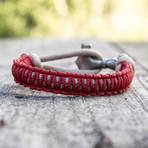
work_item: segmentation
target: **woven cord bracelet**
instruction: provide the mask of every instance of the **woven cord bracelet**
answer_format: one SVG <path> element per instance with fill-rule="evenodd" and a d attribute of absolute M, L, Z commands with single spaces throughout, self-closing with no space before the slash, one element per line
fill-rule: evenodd
<path fill-rule="evenodd" d="M 134 62 L 128 55 L 124 54 L 119 55 L 117 59 L 110 59 L 112 60 L 103 59 L 101 54 L 97 51 L 92 49 L 90 44 L 82 44 L 83 49 L 71 52 L 64 53 L 47 56 L 40 56 L 40 57 L 36 54 L 26 55 L 28 54 L 22 54 L 20 58 L 14 59 L 12 67 L 12 73 L 14 77 L 14 81 L 19 84 L 29 88 L 41 91 L 52 92 L 57 94 L 72 95 L 80 95 L 84 96 L 89 95 L 93 96 L 96 95 L 103 95 L 107 94 L 108 95 L 121 93 L 129 88 L 133 78 L 134 74 L 134 69 L 135 65 Z M 75 70 L 70 69 L 66 68 L 56 67 L 47 65 L 43 65 L 41 62 L 56 60 L 66 58 L 72 57 L 74 56 L 78 56 L 76 63 L 79 69 Z M 112 69 L 116 71 L 116 73 L 109 73 L 104 75 L 97 73 L 103 68 L 108 68 Z"/>

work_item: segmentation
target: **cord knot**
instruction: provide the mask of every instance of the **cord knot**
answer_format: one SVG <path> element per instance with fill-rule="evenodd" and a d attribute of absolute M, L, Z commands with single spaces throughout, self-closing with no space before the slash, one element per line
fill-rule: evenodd
<path fill-rule="evenodd" d="M 126 54 L 123 53 L 121 54 L 117 57 L 117 61 L 115 70 L 117 73 L 120 69 L 122 62 L 126 61 L 130 63 L 132 65 L 133 71 L 134 73 L 135 71 L 135 63 L 133 59 Z"/>
<path fill-rule="evenodd" d="M 32 58 L 34 66 L 40 68 L 42 68 L 41 61 L 38 55 L 34 53 L 30 54 L 29 56 Z"/>

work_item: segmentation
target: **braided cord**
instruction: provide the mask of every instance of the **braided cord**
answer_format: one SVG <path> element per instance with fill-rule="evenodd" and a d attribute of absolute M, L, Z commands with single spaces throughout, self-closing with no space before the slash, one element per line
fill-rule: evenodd
<path fill-rule="evenodd" d="M 20 58 L 14 60 L 12 68 L 12 73 L 14 77 L 15 82 L 20 84 L 31 89 L 35 89 L 41 91 L 52 92 L 57 94 L 72 95 L 79 95 L 83 96 L 90 95 L 92 96 L 97 95 L 103 95 L 107 94 L 108 95 L 121 93 L 128 89 L 132 81 L 133 77 L 133 71 L 132 67 L 130 63 L 126 61 L 122 62 L 119 72 L 110 74 L 104 74 L 106 75 L 100 74 L 96 75 L 92 74 L 81 74 L 65 72 L 55 71 L 42 69 L 40 68 L 34 67 L 34 64 L 32 58 L 26 54 L 22 54 Z"/>

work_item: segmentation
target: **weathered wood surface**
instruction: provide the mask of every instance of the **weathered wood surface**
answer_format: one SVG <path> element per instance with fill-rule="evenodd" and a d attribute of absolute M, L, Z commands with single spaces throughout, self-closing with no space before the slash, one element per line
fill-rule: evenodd
<path fill-rule="evenodd" d="M 12 59 L 15 57 L 19 57 L 22 52 L 30 53 L 35 52 L 40 54 L 74 50 L 80 47 L 81 42 L 93 42 L 93 47 L 103 53 L 104 57 L 110 57 L 108 58 L 116 57 L 120 52 L 127 51 L 128 53 L 128 45 L 124 44 L 106 43 L 105 42 L 93 39 L 85 40 L 66 40 L 68 41 L 53 39 L 19 39 L 13 40 L 10 39 L 6 40 L 0 40 L 0 120 L 0 148 L 70 148 L 126 148 L 124 147 L 132 148 L 148 148 L 148 78 L 147 67 L 141 60 L 142 56 L 147 52 L 147 46 L 145 46 L 144 54 L 139 54 L 139 59 L 136 58 L 136 49 L 131 54 L 136 60 L 136 71 L 134 79 L 130 88 L 127 92 L 119 95 L 86 97 L 76 96 L 77 97 L 51 94 L 51 93 L 40 92 L 26 88 L 15 83 L 11 74 Z M 56 64 L 65 65 L 71 67 L 76 67 L 73 63 L 73 59 L 69 59 L 62 62 L 57 61 Z M 140 65 L 144 64 L 145 68 Z M 102 72 L 105 73 L 106 69 Z M 134 49 L 134 43 L 132 47 Z"/>

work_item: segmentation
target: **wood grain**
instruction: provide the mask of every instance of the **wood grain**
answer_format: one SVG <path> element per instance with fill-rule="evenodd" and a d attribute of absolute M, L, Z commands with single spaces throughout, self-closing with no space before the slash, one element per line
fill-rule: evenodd
<path fill-rule="evenodd" d="M 59 52 L 63 50 L 68 51 L 78 49 L 80 46 L 81 42 L 89 42 L 93 43 L 93 47 L 103 53 L 104 57 L 112 58 L 115 57 L 122 52 L 117 44 L 107 43 L 96 39 L 80 40 L 38 39 L 10 39 L 6 40 L 0 40 L 0 97 L 0 148 L 50 148 L 106 148 L 148 148 L 148 96 L 147 85 L 148 81 L 147 76 L 147 70 L 141 66 L 140 61 L 136 61 L 136 71 L 134 79 L 130 88 L 127 92 L 119 95 L 86 97 L 57 95 L 50 93 L 34 91 L 14 83 L 11 73 L 12 58 L 19 57 L 22 52 L 30 53 L 34 52 L 41 54 Z M 65 65 L 74 68 L 74 58 L 61 61 L 53 62 L 53 64 Z M 105 70 L 101 73 L 105 73 L 109 70 Z"/>

